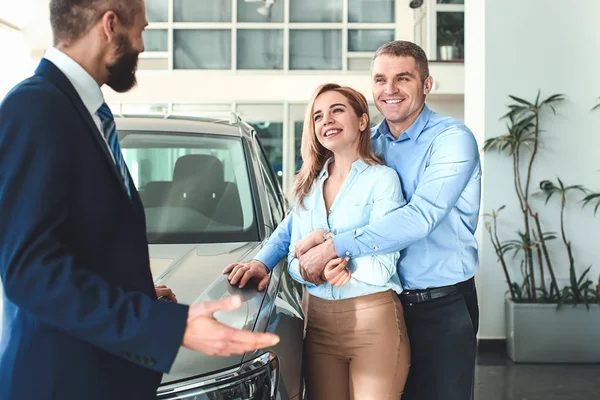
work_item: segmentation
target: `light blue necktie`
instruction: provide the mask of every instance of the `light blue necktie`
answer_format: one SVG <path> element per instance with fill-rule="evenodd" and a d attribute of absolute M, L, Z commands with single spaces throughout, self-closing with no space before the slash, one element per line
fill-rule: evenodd
<path fill-rule="evenodd" d="M 107 104 L 104 102 L 98 110 L 98 114 L 102 123 L 103 132 L 113 155 L 118 170 L 119 170 L 128 194 L 131 198 L 130 184 L 126 164 L 123 158 L 119 142 L 115 124 L 113 115 Z"/>

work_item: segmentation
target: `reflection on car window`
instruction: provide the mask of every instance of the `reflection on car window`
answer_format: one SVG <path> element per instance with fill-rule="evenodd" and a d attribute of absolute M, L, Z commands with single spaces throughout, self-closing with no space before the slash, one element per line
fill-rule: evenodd
<path fill-rule="evenodd" d="M 241 139 L 232 137 L 191 134 L 121 132 L 124 137 L 121 141 L 124 157 L 141 198 L 145 209 L 148 239 L 150 243 L 198 243 L 248 241 L 257 240 L 258 234 L 255 225 L 250 184 Z"/>
<path fill-rule="evenodd" d="M 278 223 L 283 219 L 284 215 L 283 207 L 280 201 L 280 193 L 276 188 L 277 182 L 274 177 L 275 175 L 271 166 L 264 153 L 264 150 L 259 146 L 259 159 L 261 166 L 262 175 L 266 186 L 268 199 L 275 224 Z"/>

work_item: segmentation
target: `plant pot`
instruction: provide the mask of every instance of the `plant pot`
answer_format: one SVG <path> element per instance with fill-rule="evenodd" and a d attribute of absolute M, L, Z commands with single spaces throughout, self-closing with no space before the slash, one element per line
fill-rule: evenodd
<path fill-rule="evenodd" d="M 557 304 L 542 304 L 516 303 L 508 298 L 505 301 L 507 350 L 509 358 L 514 362 L 547 363 L 600 363 L 600 304 L 590 304 L 589 310 L 583 305 L 564 305 L 557 311 Z"/>
<path fill-rule="evenodd" d="M 460 57 L 459 50 L 458 46 L 448 45 L 438 46 L 438 60 L 450 61 L 451 60 L 458 60 Z"/>

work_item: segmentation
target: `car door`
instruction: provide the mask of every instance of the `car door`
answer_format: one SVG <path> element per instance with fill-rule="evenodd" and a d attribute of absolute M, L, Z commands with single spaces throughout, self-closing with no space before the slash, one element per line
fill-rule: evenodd
<path fill-rule="evenodd" d="M 278 348 L 282 362 L 282 383 L 292 398 L 303 392 L 303 382 L 301 364 L 298 360 L 302 360 L 302 354 L 304 331 L 303 312 L 301 304 L 303 291 L 302 286 L 291 278 L 287 269 L 287 258 L 283 257 L 274 270 L 278 283 L 277 297 L 275 301 L 271 318 L 279 323 L 281 332 L 286 332 L 285 337 L 281 340 L 287 344 Z M 286 215 L 285 199 L 279 183 L 257 136 L 253 135 L 257 152 L 261 174 L 267 196 L 270 215 L 274 230 Z"/>

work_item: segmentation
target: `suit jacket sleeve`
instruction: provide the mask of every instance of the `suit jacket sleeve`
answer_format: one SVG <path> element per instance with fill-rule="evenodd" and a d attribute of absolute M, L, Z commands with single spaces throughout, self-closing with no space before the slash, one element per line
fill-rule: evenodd
<path fill-rule="evenodd" d="M 9 94 L 0 108 L 0 272 L 6 297 L 21 309 L 34 315 L 42 322 L 95 345 L 109 352 L 139 363 L 143 359 L 143 366 L 166 373 L 170 368 L 181 344 L 189 307 L 169 302 L 155 300 L 142 293 L 124 291 L 88 271 L 85 265 L 77 265 L 67 246 L 59 239 L 65 228 L 69 204 L 68 199 L 70 162 L 68 136 L 65 132 L 73 132 L 75 119 L 80 118 L 74 111 L 70 117 L 64 110 L 74 109 L 67 99 L 54 88 L 35 85 L 22 87 Z"/>

